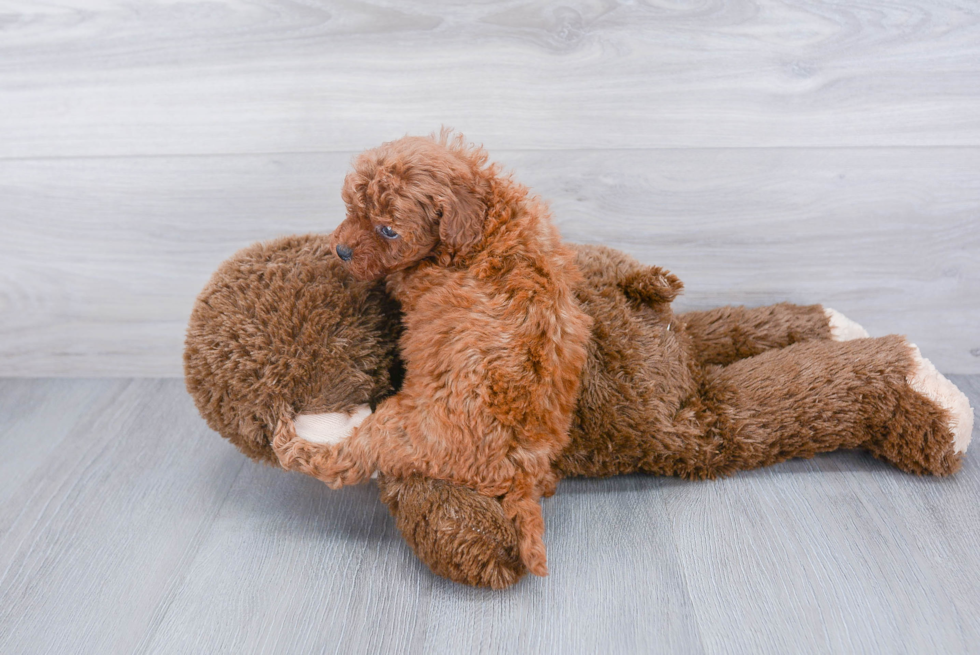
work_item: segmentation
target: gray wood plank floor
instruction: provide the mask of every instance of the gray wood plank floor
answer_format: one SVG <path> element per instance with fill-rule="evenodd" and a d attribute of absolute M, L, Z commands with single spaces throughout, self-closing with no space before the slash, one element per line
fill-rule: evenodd
<path fill-rule="evenodd" d="M 551 574 L 499 593 L 458 586 L 430 574 L 405 546 L 371 484 L 334 492 L 312 479 L 253 464 L 204 426 L 178 379 L 0 380 L 0 596 L 0 653 L 140 653 L 441 652 L 969 653 L 980 645 L 980 467 L 973 452 L 955 478 L 937 479 L 911 477 L 859 452 L 842 452 L 741 474 L 727 480 L 699 483 L 644 476 L 566 481 L 545 505 Z M 980 375 L 952 378 L 980 407 Z"/>

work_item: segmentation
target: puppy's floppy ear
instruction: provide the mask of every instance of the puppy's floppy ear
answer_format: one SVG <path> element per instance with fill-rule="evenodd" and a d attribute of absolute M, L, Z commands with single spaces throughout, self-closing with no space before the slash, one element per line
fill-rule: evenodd
<path fill-rule="evenodd" d="M 464 254 L 477 245 L 482 238 L 483 226 L 486 209 L 484 204 L 475 192 L 461 185 L 454 187 L 452 195 L 443 198 L 440 204 L 442 215 L 440 219 L 439 232 L 440 240 L 450 255 L 459 255 Z"/>

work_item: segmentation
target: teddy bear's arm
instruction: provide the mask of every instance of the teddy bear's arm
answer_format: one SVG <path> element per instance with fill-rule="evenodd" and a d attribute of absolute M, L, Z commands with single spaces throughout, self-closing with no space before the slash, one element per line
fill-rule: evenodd
<path fill-rule="evenodd" d="M 803 341 L 832 339 L 830 313 L 820 305 L 801 306 L 788 303 L 752 308 L 730 306 L 704 311 L 687 312 L 678 316 L 692 342 L 692 352 L 702 365 L 727 365 L 739 360 Z"/>
<path fill-rule="evenodd" d="M 576 265 L 583 279 L 578 291 L 592 292 L 606 289 L 618 291 L 634 302 L 658 308 L 668 305 L 683 291 L 683 284 L 678 277 L 661 267 L 642 264 L 627 254 L 608 247 L 596 245 L 575 245 L 576 257 Z"/>
<path fill-rule="evenodd" d="M 464 584 L 502 589 L 515 583 L 528 572 L 520 557 L 518 531 L 513 521 L 506 516 L 499 499 L 481 494 L 465 486 L 415 473 L 402 479 L 381 474 L 377 481 L 382 502 L 386 504 L 395 520 L 395 524 L 417 556 L 437 574 Z"/>

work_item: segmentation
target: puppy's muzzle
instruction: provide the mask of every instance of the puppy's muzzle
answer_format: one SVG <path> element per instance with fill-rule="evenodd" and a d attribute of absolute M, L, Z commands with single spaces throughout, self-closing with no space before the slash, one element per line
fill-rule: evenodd
<path fill-rule="evenodd" d="M 348 262 L 351 260 L 352 254 L 352 249 L 346 245 L 340 244 L 336 246 L 336 253 L 343 261 Z"/>

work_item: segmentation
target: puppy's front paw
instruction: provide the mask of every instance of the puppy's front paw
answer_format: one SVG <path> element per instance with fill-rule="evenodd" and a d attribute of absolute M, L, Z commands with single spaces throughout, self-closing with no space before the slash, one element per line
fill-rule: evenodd
<path fill-rule="evenodd" d="M 371 471 L 359 462 L 346 450 L 344 438 L 337 443 L 314 443 L 297 434 L 296 425 L 290 419 L 281 419 L 274 435 L 272 445 L 282 467 L 287 470 L 300 472 L 317 478 L 334 490 L 346 485 L 359 483 L 371 476 Z M 355 425 L 342 430 L 345 439 L 356 429 Z M 358 423 L 362 419 L 353 417 Z"/>
<path fill-rule="evenodd" d="M 350 437 L 354 429 L 362 423 L 371 413 L 370 407 L 366 404 L 357 406 L 351 413 L 337 412 L 314 414 L 298 414 L 294 421 L 295 433 L 298 438 L 312 443 L 325 444 L 338 444 Z"/>
<path fill-rule="evenodd" d="M 311 448 L 312 444 L 298 437 L 296 432 L 295 423 L 287 418 L 281 418 L 273 437 L 272 446 L 281 466 L 287 470 L 310 473 L 311 461 L 314 453 Z"/>

